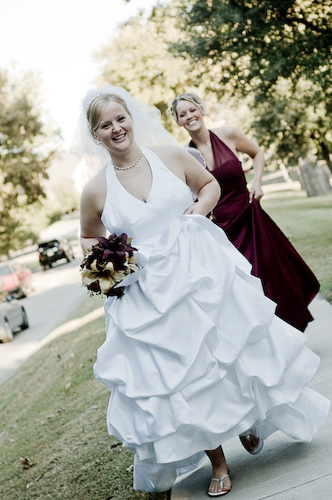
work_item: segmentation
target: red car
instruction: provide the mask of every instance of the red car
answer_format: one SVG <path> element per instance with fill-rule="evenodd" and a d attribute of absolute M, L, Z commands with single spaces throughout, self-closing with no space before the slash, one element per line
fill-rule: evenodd
<path fill-rule="evenodd" d="M 0 265 L 0 292 L 4 293 L 7 295 L 11 295 L 17 298 L 21 298 L 26 296 L 28 291 L 31 289 L 32 281 L 32 272 L 27 268 L 21 265 L 16 262 L 7 262 Z"/>

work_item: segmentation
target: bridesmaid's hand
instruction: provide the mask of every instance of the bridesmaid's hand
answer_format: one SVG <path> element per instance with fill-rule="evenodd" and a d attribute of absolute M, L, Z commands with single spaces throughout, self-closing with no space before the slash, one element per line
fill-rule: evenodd
<path fill-rule="evenodd" d="M 262 198 L 264 194 L 262 189 L 261 186 L 260 182 L 254 180 L 250 190 L 249 197 L 249 203 L 252 203 L 253 198 L 255 198 L 258 202 Z"/>

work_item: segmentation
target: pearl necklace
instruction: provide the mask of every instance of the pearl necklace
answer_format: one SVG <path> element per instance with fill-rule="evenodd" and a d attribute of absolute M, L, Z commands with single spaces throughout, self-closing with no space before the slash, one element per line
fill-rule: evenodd
<path fill-rule="evenodd" d="M 122 170 L 127 170 L 132 168 L 136 166 L 140 160 L 142 156 L 142 152 L 140 150 L 140 153 L 136 161 L 131 165 L 127 167 L 121 167 L 114 165 L 113 165 L 115 169 Z"/>

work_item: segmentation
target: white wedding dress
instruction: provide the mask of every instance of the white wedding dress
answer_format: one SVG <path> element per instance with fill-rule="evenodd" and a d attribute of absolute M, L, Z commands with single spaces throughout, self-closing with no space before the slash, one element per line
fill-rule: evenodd
<path fill-rule="evenodd" d="M 104 344 L 99 348 L 94 369 L 95 377 L 111 389 L 107 420 L 109 433 L 119 439 L 134 455 L 134 488 L 150 491 L 161 491 L 170 488 L 178 475 L 197 466 L 204 455 L 203 449 L 216 449 L 222 442 L 253 427 L 262 439 L 279 429 L 294 439 L 310 441 L 327 416 L 330 403 L 326 398 L 306 387 L 313 377 L 319 364 L 319 358 L 305 346 L 306 336 L 274 315 L 275 304 L 263 294 L 260 280 L 250 274 L 251 266 L 229 241 L 222 230 L 202 215 L 182 215 L 194 200 L 189 187 L 171 172 L 150 149 L 142 148 L 150 165 L 153 179 L 148 201 L 144 203 L 127 192 L 118 179 L 111 163 L 106 168 L 107 194 L 102 220 L 109 232 L 127 233 L 136 248 L 143 268 L 125 279 L 125 295 L 119 299 L 106 299 L 105 306 L 107 334 Z"/>

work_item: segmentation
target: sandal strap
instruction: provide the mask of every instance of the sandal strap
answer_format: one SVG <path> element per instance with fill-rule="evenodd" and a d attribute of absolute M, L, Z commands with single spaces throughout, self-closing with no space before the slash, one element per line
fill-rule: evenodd
<path fill-rule="evenodd" d="M 229 477 L 229 474 L 226 474 L 224 475 L 220 478 L 216 478 L 212 477 L 211 480 L 212 482 L 212 480 L 217 481 L 220 485 L 222 488 L 223 484 L 223 480 L 227 477 Z"/>

